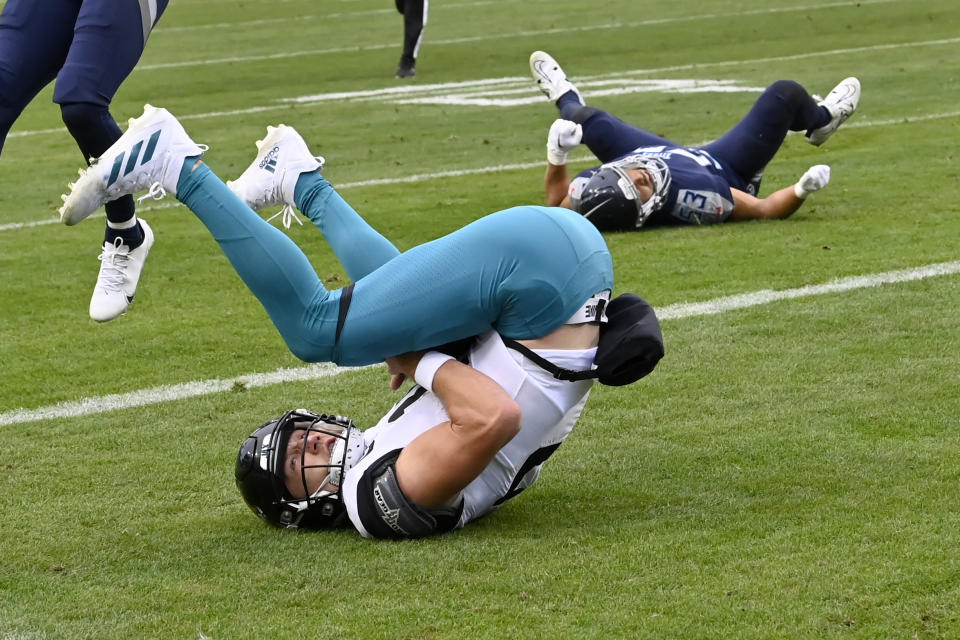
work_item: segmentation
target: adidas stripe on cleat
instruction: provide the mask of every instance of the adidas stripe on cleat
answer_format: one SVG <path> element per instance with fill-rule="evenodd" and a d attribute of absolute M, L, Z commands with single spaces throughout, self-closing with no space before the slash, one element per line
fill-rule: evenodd
<path fill-rule="evenodd" d="M 143 116 L 129 121 L 128 129 L 112 146 L 86 169 L 80 171 L 80 177 L 76 182 L 68 185 L 70 192 L 62 196 L 63 204 L 59 211 L 61 222 L 68 225 L 77 224 L 103 205 L 124 195 L 137 193 L 149 189 L 149 195 L 158 199 L 169 193 L 176 194 L 176 185 L 184 158 L 202 154 L 207 147 L 193 142 L 177 119 L 165 109 L 145 105 Z"/>
<path fill-rule="evenodd" d="M 116 156 L 106 185 L 108 188 L 115 183 L 121 175 L 125 176 L 131 173 L 135 169 L 138 164 L 145 164 L 151 160 L 156 150 L 157 143 L 163 130 L 156 130 L 146 141 L 146 146 L 141 157 L 140 151 L 144 145 L 144 141 L 138 141 L 130 151 L 129 156 L 123 152 Z"/>

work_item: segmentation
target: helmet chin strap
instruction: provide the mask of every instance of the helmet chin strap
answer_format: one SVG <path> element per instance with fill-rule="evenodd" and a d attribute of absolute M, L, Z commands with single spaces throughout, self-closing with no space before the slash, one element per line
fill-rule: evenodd
<path fill-rule="evenodd" d="M 331 452 L 329 463 L 330 465 L 328 474 L 325 480 L 321 485 L 322 488 L 327 483 L 339 486 L 342 479 L 342 472 L 347 443 L 345 439 L 338 438 Z M 345 435 L 349 438 L 349 431 L 345 429 Z"/>
<path fill-rule="evenodd" d="M 327 477 L 321 487 L 329 484 L 339 486 L 342 481 L 343 474 L 354 466 L 361 459 L 363 452 L 363 435 L 361 430 L 352 427 L 345 427 L 342 436 L 338 439 L 331 451 L 330 460 L 330 470 Z"/>

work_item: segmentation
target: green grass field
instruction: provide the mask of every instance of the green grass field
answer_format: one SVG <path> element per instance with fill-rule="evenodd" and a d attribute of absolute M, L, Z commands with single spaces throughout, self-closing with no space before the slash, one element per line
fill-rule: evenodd
<path fill-rule="evenodd" d="M 535 48 L 551 51 L 593 104 L 683 143 L 700 144 L 726 131 L 770 82 L 788 77 L 823 95 L 846 75 L 858 75 L 865 89 L 859 112 L 821 149 L 792 135 L 765 174 L 764 193 L 793 182 L 812 164 L 831 164 L 833 182 L 788 221 L 610 234 L 619 291 L 637 291 L 662 311 L 667 355 L 654 375 L 628 388 L 597 387 L 579 425 L 531 490 L 463 531 L 419 542 L 367 542 L 351 531 L 313 534 L 275 531 L 252 517 L 234 488 L 232 467 L 240 442 L 255 426 L 293 406 L 342 413 L 371 426 L 394 401 L 382 366 L 323 376 L 295 359 L 200 223 L 172 198 L 142 206 L 158 237 L 130 313 L 102 326 L 86 316 L 103 229 L 102 214 L 72 229 L 55 223 L 60 194 L 83 161 L 46 89 L 26 110 L 4 145 L 0 173 L 0 640 L 174 638 L 222 640 L 271 638 L 440 639 L 509 638 L 960 638 L 960 162 L 960 6 L 953 0 L 605 2 L 514 0 L 435 2 L 414 82 L 394 80 L 402 24 L 390 1 L 172 0 L 141 61 L 112 103 L 117 121 L 140 115 L 144 102 L 171 109 L 197 141 L 211 145 L 205 160 L 225 179 L 246 167 L 267 124 L 293 124 L 328 162 L 325 174 L 369 221 L 404 250 L 508 205 L 541 202 L 545 135 L 556 113 L 528 80 L 527 57 Z M 332 288 L 348 282 L 315 229 L 295 226 L 290 232 Z M 759 305 L 760 291 L 787 291 L 867 275 L 858 286 L 838 286 Z M 697 80 L 709 87 L 699 93 L 642 88 L 647 80 Z M 734 294 L 749 302 L 742 309 L 720 310 L 717 300 Z M 575 168 L 590 166 L 585 149 L 573 155 Z M 715 314 L 678 306 L 699 301 Z"/>

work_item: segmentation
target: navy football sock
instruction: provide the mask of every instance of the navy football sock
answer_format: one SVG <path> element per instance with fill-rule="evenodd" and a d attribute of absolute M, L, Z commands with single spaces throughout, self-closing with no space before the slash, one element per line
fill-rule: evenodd
<path fill-rule="evenodd" d="M 824 126 L 832 120 L 832 116 L 829 111 L 825 106 L 820 105 L 819 108 L 820 113 L 820 117 L 811 129 L 816 129 Z"/>
<path fill-rule="evenodd" d="M 116 238 L 121 238 L 123 243 L 127 245 L 130 249 L 134 249 L 144 242 L 144 234 L 143 229 L 138 220 L 134 218 L 132 226 L 124 228 L 114 228 L 108 221 L 103 242 L 111 244 L 115 243 Z"/>
<path fill-rule="evenodd" d="M 556 104 L 562 118 L 570 120 L 569 114 L 584 106 L 584 104 L 579 96 L 575 91 L 571 90 L 563 94 L 556 102 Z"/>

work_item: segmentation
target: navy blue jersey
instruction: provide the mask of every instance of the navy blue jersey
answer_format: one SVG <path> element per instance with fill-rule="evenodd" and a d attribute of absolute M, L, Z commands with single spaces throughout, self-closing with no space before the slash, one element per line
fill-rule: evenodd
<path fill-rule="evenodd" d="M 729 182 L 720 163 L 704 150 L 684 147 L 657 145 L 637 148 L 624 156 L 637 154 L 660 158 L 667 163 L 671 174 L 671 182 L 664 206 L 649 217 L 645 225 L 710 224 L 725 222 L 730 218 L 734 206 Z M 571 182 L 568 193 L 572 207 L 576 208 L 579 203 L 579 195 L 587 181 L 598 171 L 598 166 L 579 173 Z"/>

